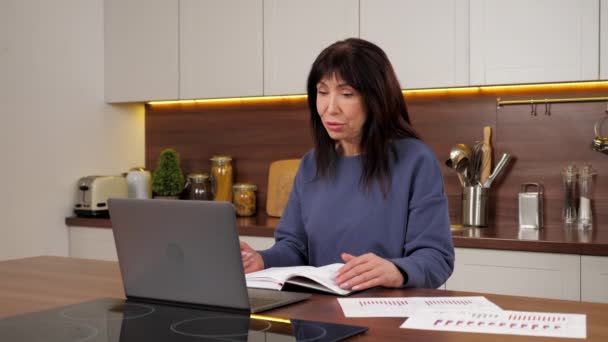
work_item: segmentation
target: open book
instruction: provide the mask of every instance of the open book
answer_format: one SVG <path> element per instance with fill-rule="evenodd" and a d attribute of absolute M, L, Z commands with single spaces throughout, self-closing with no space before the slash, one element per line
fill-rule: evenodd
<path fill-rule="evenodd" d="M 336 263 L 320 267 L 308 266 L 278 267 L 270 268 L 263 270 L 246 274 L 247 287 L 280 290 L 284 287 L 287 283 L 310 288 L 339 295 L 347 295 L 354 291 L 343 289 L 334 284 L 334 275 L 338 269 L 345 264 L 340 263 Z"/>

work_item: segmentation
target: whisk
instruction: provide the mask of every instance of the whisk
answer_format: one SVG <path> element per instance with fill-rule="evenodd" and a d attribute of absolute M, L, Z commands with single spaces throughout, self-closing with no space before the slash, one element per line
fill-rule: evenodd
<path fill-rule="evenodd" d="M 470 158 L 467 170 L 467 177 L 468 183 L 472 186 L 481 186 L 481 171 L 483 160 L 483 155 L 482 150 L 483 142 L 477 141 L 473 147 L 471 153 L 471 158 Z"/>

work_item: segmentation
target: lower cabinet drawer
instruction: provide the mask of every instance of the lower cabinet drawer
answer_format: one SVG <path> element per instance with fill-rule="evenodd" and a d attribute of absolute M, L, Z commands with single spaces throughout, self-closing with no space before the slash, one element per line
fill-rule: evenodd
<path fill-rule="evenodd" d="M 580 276 L 580 268 L 581 256 L 577 255 L 513 251 L 491 250 L 463 248 L 456 248 L 456 259 L 454 273 L 447 281 L 446 288 L 452 290 L 548 298 L 572 300 L 580 301 L 581 297 Z"/>
<path fill-rule="evenodd" d="M 608 257 L 592 256 L 581 256 L 581 300 L 584 301 L 608 303 Z"/>

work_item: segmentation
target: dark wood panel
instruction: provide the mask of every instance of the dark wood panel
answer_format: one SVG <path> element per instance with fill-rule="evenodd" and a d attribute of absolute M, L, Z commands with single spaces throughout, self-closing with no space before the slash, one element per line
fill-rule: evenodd
<path fill-rule="evenodd" d="M 444 165 L 452 145 L 460 143 L 471 145 L 482 139 L 482 128 L 487 125 L 493 128 L 493 159 L 495 163 L 504 151 L 513 154 L 513 161 L 492 186 L 490 206 L 490 224 L 512 225 L 517 223 L 517 197 L 522 183 L 537 182 L 545 185 L 545 219 L 548 224 L 561 224 L 561 168 L 570 163 L 581 165 L 589 162 L 597 171 L 593 206 L 597 227 L 608 227 L 608 156 L 590 150 L 590 144 L 594 137 L 593 126 L 605 113 L 606 104 L 600 102 L 551 104 L 550 115 L 544 115 L 544 105 L 537 105 L 537 116 L 530 115 L 530 105 L 503 106 L 497 109 L 496 98 L 510 99 L 606 96 L 607 87 L 580 89 L 549 88 L 501 88 L 465 93 L 411 94 L 406 97 L 413 125 L 435 154 L 442 169 L 450 206 L 450 217 L 454 223 L 460 223 L 461 189 L 454 171 Z M 247 102 L 228 104 L 211 104 L 146 106 L 146 166 L 154 170 L 160 150 L 171 146 L 180 152 L 184 173 L 209 171 L 209 158 L 215 154 L 228 154 L 234 156 L 236 182 L 252 182 L 258 185 L 258 205 L 260 212 L 265 210 L 268 169 L 270 162 L 281 159 L 299 158 L 312 147 L 305 99 Z"/>
<path fill-rule="evenodd" d="M 270 163 L 275 160 L 301 158 L 312 146 L 312 140 L 310 135 L 308 111 L 304 101 L 296 101 L 275 107 L 243 105 L 201 107 L 184 106 L 160 107 L 148 106 L 146 113 L 146 167 L 152 169 L 156 167 L 159 153 L 165 148 L 170 147 L 176 149 L 180 154 L 183 173 L 210 172 L 210 157 L 221 154 L 232 156 L 235 182 L 250 182 L 258 185 L 258 211 L 265 211 L 268 171 Z"/>

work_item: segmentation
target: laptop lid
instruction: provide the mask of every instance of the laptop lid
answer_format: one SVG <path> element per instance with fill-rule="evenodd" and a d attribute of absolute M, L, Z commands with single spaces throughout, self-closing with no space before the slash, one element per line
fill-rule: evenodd
<path fill-rule="evenodd" d="M 307 299 L 311 294 L 257 289 L 247 289 L 241 257 L 234 207 L 228 202 L 172 200 L 153 200 L 112 198 L 108 201 L 116 247 L 125 293 L 128 299 L 200 306 L 214 309 L 260 312 Z"/>
<path fill-rule="evenodd" d="M 108 201 L 117 253 L 126 297 L 132 299 L 143 299 L 192 304 L 241 310 L 250 309 L 240 250 L 235 213 L 232 205 L 228 202 L 165 200 L 156 199 L 150 200 L 113 198 Z"/>

